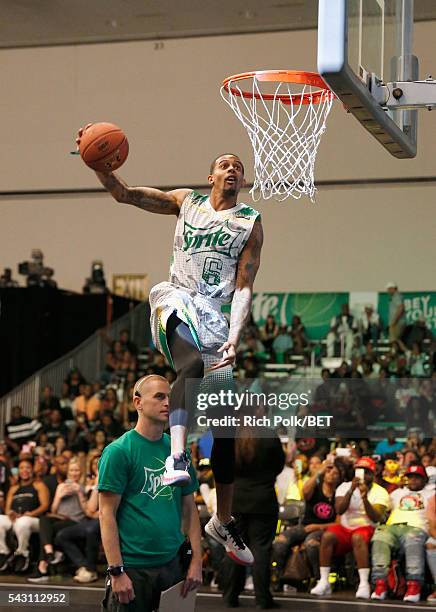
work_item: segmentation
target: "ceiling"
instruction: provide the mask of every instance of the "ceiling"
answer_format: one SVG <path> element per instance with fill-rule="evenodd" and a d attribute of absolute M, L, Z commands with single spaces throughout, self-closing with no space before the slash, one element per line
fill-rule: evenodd
<path fill-rule="evenodd" d="M 0 0 L 1 15 L 0 28 L 0 48 L 94 43 L 116 41 L 176 38 L 316 28 L 318 0 L 15 0 Z M 436 0 L 415 0 L 415 21 L 436 19 Z"/>

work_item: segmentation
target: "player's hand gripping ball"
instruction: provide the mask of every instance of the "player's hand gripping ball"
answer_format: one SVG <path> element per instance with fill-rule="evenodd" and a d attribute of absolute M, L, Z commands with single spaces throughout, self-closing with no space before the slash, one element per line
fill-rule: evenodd
<path fill-rule="evenodd" d="M 83 130 L 79 130 L 79 134 L 77 140 L 80 154 L 84 162 L 92 169 L 101 172 L 110 172 L 116 170 L 124 163 L 127 158 L 129 150 L 128 140 L 122 130 L 117 125 L 110 123 L 102 122 L 100 123 L 88 124 Z"/>

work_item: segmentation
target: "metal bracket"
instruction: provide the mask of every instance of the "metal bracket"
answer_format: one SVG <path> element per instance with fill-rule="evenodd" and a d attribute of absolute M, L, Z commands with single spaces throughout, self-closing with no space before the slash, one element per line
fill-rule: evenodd
<path fill-rule="evenodd" d="M 372 74 L 370 80 L 370 89 L 373 96 L 382 107 L 387 110 L 409 110 L 426 109 L 431 110 L 436 107 L 436 81 L 430 77 L 422 81 L 399 81 L 387 83 L 382 83 L 375 74 Z"/>

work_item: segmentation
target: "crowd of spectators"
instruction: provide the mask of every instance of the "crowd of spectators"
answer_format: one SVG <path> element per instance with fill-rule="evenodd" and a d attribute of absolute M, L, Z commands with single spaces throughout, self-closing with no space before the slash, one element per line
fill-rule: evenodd
<path fill-rule="evenodd" d="M 436 378 L 427 367 L 413 375 L 411 371 L 421 346 L 414 346 L 406 354 L 395 340 L 388 354 L 379 354 L 374 350 L 373 331 L 368 323 L 369 342 L 362 348 L 363 333 L 354 338 L 351 359 L 335 370 L 323 369 L 311 410 L 339 414 L 344 421 L 356 420 L 361 428 L 380 419 L 406 424 L 398 440 L 395 429 L 387 430 L 385 439 L 374 443 L 367 437 L 299 438 L 294 446 L 282 435 L 285 466 L 276 479 L 276 495 L 283 514 L 274 544 L 262 556 L 272 560 L 274 590 L 285 588 L 296 547 L 304 553 L 312 594 L 325 594 L 329 589 L 331 571 L 344 566 L 344 554 L 353 549 L 359 577 L 357 597 L 370 597 L 369 575 L 374 581 L 373 598 L 383 599 L 388 594 L 387 577 L 392 568 L 391 553 L 405 548 L 406 601 L 418 601 L 426 572 L 435 571 L 436 533 L 431 517 L 436 467 L 436 439 L 430 435 L 436 421 Z M 110 346 L 102 373 L 98 381 L 86 381 L 78 369 L 73 369 L 66 378 L 58 398 L 48 385 L 42 390 L 38 413 L 34 418 L 24 416 L 20 406 L 13 407 L 0 447 L 0 573 L 25 573 L 32 582 L 46 582 L 52 574 L 69 572 L 79 584 L 96 581 L 101 554 L 96 487 L 98 480 L 98 460 L 105 446 L 135 425 L 137 416 L 130 400 L 134 383 L 140 375 L 155 373 L 165 376 L 171 384 L 176 376 L 161 355 L 149 348 L 140 355 L 125 329 L 116 341 L 106 338 Z M 275 360 L 280 353 L 285 361 L 291 353 L 306 356 L 310 346 L 300 317 L 294 316 L 291 328 L 280 327 L 271 315 L 262 329 L 250 322 L 238 355 L 239 375 L 249 378 L 259 375 L 262 362 Z M 191 444 L 191 454 L 198 471 L 200 486 L 196 500 L 213 513 L 216 500 L 210 464 L 210 440 L 207 433 Z M 226 592 L 226 583 L 216 559 L 223 555 L 204 534 L 206 576 Z M 253 574 L 255 583 L 266 576 L 265 570 Z M 244 576 L 238 571 L 239 591 L 243 588 Z M 245 585 L 253 585 L 253 576 L 247 575 Z M 369 386 L 370 391 L 362 391 L 362 383 Z M 386 384 L 395 377 L 395 386 Z M 358 478 L 355 469 L 364 470 Z"/>

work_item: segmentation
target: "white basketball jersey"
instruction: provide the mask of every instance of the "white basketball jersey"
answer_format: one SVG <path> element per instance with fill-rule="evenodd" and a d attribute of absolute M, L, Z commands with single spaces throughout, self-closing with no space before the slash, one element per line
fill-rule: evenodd
<path fill-rule="evenodd" d="M 234 292 L 238 260 L 241 252 L 249 237 L 255 221 L 260 213 L 242 202 L 230 209 L 219 211 L 214 210 L 208 197 L 193 191 L 185 199 L 181 207 L 175 231 L 173 251 L 169 281 L 178 287 L 183 287 L 223 303 L 230 303 Z"/>

